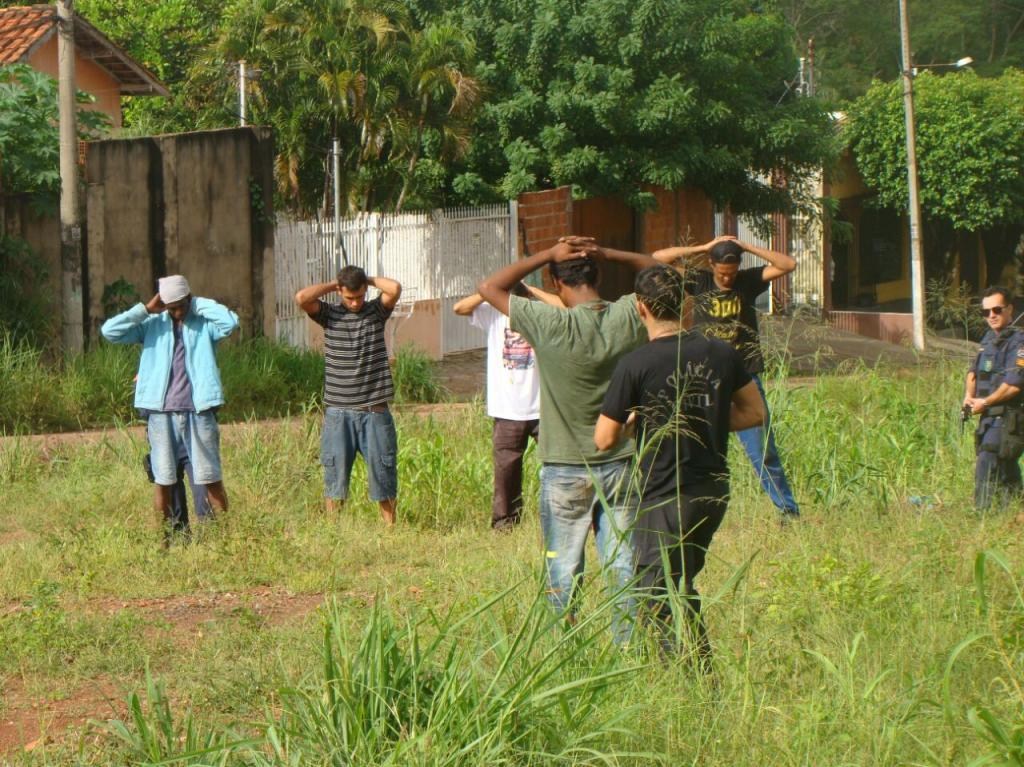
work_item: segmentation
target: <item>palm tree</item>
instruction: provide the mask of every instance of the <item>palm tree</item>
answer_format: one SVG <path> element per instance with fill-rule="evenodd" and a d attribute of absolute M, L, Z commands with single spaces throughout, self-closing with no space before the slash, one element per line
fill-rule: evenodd
<path fill-rule="evenodd" d="M 409 156 L 400 193 L 395 205 L 396 212 L 402 209 L 422 153 L 424 133 L 429 128 L 436 129 L 442 137 L 442 156 L 460 156 L 469 146 L 468 119 L 481 96 L 479 81 L 467 74 L 473 64 L 475 48 L 472 40 L 453 24 L 439 24 L 408 32 L 404 71 L 408 98 L 402 113 L 400 130 L 395 130 L 399 152 Z"/>

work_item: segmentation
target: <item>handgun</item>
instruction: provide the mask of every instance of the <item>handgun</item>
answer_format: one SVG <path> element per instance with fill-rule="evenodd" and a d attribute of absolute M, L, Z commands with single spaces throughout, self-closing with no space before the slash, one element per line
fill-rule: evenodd
<path fill-rule="evenodd" d="M 966 424 L 969 420 L 972 414 L 972 410 L 970 405 L 965 404 L 961 407 L 959 424 L 960 430 L 960 435 L 963 436 Z"/>

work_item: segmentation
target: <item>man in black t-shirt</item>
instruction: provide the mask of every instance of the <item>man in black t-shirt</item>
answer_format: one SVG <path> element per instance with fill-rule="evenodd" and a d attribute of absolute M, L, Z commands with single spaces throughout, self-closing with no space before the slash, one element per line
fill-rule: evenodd
<path fill-rule="evenodd" d="M 764 361 L 759 339 L 756 299 L 767 290 L 771 282 L 794 270 L 797 262 L 788 255 L 741 242 L 730 236 L 723 236 L 701 246 L 668 248 L 654 253 L 654 258 L 662 262 L 676 265 L 684 272 L 687 293 L 693 297 L 693 325 L 707 336 L 726 341 L 740 353 L 761 395 L 767 415 L 765 426 L 742 431 L 738 435 L 764 489 L 785 520 L 799 516 L 799 508 L 783 468 L 775 442 L 761 378 L 764 368 Z M 744 251 L 768 262 L 765 266 L 741 269 L 740 264 Z"/>
<path fill-rule="evenodd" d="M 310 317 L 324 328 L 325 341 L 324 425 L 321 440 L 321 461 L 324 471 L 326 507 L 329 512 L 344 504 L 356 455 L 361 453 L 366 464 L 371 500 L 378 501 L 382 518 L 389 527 L 396 522 L 397 471 L 397 442 L 394 422 L 388 406 L 394 391 L 383 329 L 401 294 L 401 286 L 397 281 L 381 277 L 367 277 L 363 269 L 349 265 L 340 270 L 336 281 L 306 287 L 296 294 L 295 300 Z M 340 302 L 335 305 L 322 299 L 334 292 L 340 293 Z M 367 302 L 366 295 L 369 286 L 379 289 L 380 295 Z"/>
<path fill-rule="evenodd" d="M 730 345 L 682 328 L 683 278 L 673 269 L 659 265 L 639 272 L 635 284 L 638 309 L 651 342 L 621 358 L 614 372 L 594 431 L 595 446 L 604 451 L 617 445 L 631 418 L 635 419 L 637 463 L 633 484 L 639 507 L 632 535 L 637 574 L 648 604 L 648 612 L 661 629 L 664 648 L 675 650 L 666 583 L 671 578 L 692 611 L 699 658 L 706 664 L 710 651 L 700 614 L 700 599 L 693 582 L 704 565 L 707 548 L 725 513 L 729 490 L 727 456 L 728 432 L 762 424 L 764 417 L 763 401 L 739 354 Z"/>

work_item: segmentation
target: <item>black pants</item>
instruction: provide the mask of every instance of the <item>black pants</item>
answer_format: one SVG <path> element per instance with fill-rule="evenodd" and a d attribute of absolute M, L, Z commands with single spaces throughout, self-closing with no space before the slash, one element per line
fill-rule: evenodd
<path fill-rule="evenodd" d="M 539 432 L 539 421 L 535 419 L 523 421 L 495 418 L 492 431 L 494 486 L 492 510 L 492 527 L 498 529 L 511 527 L 519 522 L 523 505 L 522 492 L 522 479 L 523 457 L 531 436 L 536 442 Z"/>
<path fill-rule="evenodd" d="M 640 619 L 648 621 L 656 627 L 663 650 L 672 654 L 679 650 L 667 584 L 671 580 L 688 612 L 687 620 L 698 657 L 702 664 L 709 663 L 711 650 L 701 612 L 701 600 L 693 582 L 704 567 L 708 548 L 725 515 L 728 501 L 728 482 L 709 482 L 698 486 L 684 488 L 678 497 L 644 502 L 639 506 L 632 537 L 641 600 Z"/>
<path fill-rule="evenodd" d="M 988 510 L 994 503 L 1003 507 L 1022 491 L 1022 478 L 1019 464 L 1020 452 L 1015 450 L 1009 455 L 1003 458 L 999 457 L 1002 432 L 1005 427 L 1002 416 L 982 420 L 976 433 L 976 454 L 974 502 L 977 510 Z"/>

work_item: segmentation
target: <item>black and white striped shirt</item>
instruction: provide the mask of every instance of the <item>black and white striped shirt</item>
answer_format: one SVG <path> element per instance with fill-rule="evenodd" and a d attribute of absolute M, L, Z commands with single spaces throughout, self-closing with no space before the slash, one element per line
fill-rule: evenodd
<path fill-rule="evenodd" d="M 321 300 L 319 312 L 312 318 L 325 329 L 325 372 L 324 407 L 354 408 L 384 403 L 394 398 L 394 388 L 384 336 L 385 323 L 394 310 L 384 307 L 378 297 L 364 303 L 359 312 L 353 312 L 340 305 L 329 304 Z"/>

